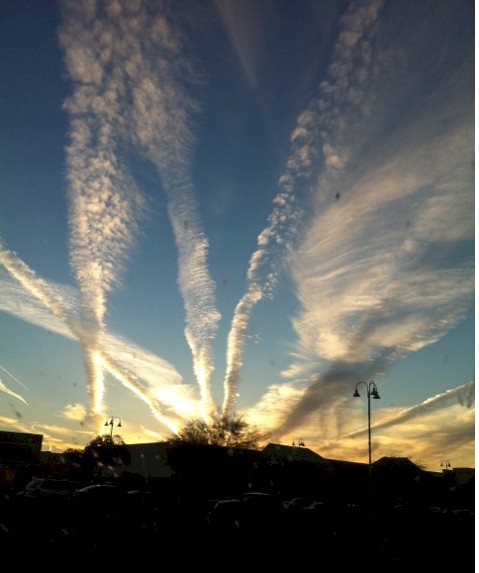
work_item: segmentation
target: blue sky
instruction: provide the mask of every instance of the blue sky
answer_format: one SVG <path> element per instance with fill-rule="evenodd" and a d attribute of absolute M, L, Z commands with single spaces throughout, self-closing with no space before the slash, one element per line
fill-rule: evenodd
<path fill-rule="evenodd" d="M 454 466 L 474 466 L 474 237 L 474 4 L 471 0 L 382 2 L 210 0 L 204 2 L 4 0 L 0 6 L 1 125 L 0 298 L 2 341 L 0 348 L 0 429 L 43 433 L 45 450 L 81 447 L 102 431 L 107 417 L 121 418 L 123 439 L 130 443 L 162 440 L 192 418 L 238 413 L 271 434 L 271 440 L 287 444 L 299 439 L 322 456 L 367 462 L 367 398 L 353 399 L 356 382 L 375 380 L 382 400 L 372 402 L 373 460 L 385 455 L 407 456 L 435 471 L 446 458 Z"/>

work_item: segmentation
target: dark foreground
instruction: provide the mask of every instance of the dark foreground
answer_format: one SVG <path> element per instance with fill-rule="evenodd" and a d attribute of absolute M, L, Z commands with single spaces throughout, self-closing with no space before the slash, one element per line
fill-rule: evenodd
<path fill-rule="evenodd" d="M 447 512 L 401 508 L 372 510 L 322 506 L 313 510 L 304 510 L 246 508 L 240 504 L 226 504 L 222 512 L 212 512 L 213 503 L 188 501 L 171 503 L 146 495 L 132 495 L 118 503 L 105 505 L 97 501 L 40 499 L 9 499 L 2 504 L 0 518 L 0 553 L 3 564 L 9 563 L 10 571 L 32 565 L 51 571 L 101 566 L 114 567 L 119 571 L 148 567 L 165 568 L 181 571 L 191 567 L 217 571 L 244 568 L 254 571 L 306 566 L 314 570 L 353 567 L 357 570 L 392 571 L 415 571 L 451 568 L 473 571 L 475 566 L 475 515 L 471 512 Z"/>

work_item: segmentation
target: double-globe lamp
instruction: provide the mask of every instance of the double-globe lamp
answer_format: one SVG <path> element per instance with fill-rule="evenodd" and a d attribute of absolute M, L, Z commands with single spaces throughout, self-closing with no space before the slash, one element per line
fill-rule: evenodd
<path fill-rule="evenodd" d="M 369 456 L 368 460 L 369 466 L 369 471 L 371 471 L 372 456 L 371 455 L 371 407 L 370 403 L 371 397 L 374 399 L 380 399 L 376 384 L 373 380 L 368 382 L 362 381 L 357 382 L 353 396 L 354 397 L 359 397 L 361 396 L 357 388 L 361 385 L 365 385 L 367 393 L 368 417 L 368 452 Z"/>
<path fill-rule="evenodd" d="M 122 427 L 121 420 L 121 418 L 114 416 L 110 416 L 106 421 L 104 425 L 105 426 L 110 426 L 110 438 L 112 438 L 114 423 L 116 419 L 117 421 L 117 427 Z"/>

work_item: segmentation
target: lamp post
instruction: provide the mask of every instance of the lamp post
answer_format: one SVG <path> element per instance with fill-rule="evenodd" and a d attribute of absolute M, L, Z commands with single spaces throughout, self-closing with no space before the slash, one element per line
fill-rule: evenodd
<path fill-rule="evenodd" d="M 121 418 L 114 416 L 108 417 L 105 423 L 104 426 L 110 426 L 110 437 L 112 440 L 113 429 L 115 420 L 117 420 L 117 427 L 122 427 L 121 420 Z"/>
<path fill-rule="evenodd" d="M 370 382 L 361 381 L 357 382 L 353 396 L 354 397 L 360 397 L 358 388 L 362 383 L 366 388 L 367 393 L 368 421 L 368 466 L 369 486 L 371 489 L 371 465 L 372 461 L 371 448 L 371 408 L 370 401 L 372 396 L 374 400 L 375 399 L 380 399 L 380 397 L 375 382 L 371 380 Z"/>
<path fill-rule="evenodd" d="M 441 467 L 444 467 L 444 472 L 452 468 L 452 466 L 450 462 L 450 460 L 446 459 L 448 460 L 442 460 L 440 464 Z"/>

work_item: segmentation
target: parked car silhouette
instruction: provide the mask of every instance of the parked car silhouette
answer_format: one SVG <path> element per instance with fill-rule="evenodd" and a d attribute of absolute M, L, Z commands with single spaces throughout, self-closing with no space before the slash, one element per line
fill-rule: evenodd
<path fill-rule="evenodd" d="M 128 497 L 127 492 L 118 486 L 107 484 L 92 484 L 76 490 L 73 492 L 72 501 L 73 509 L 81 513 L 99 514 L 112 516 L 120 513 L 126 508 Z"/>
<path fill-rule="evenodd" d="M 39 478 L 31 481 L 26 485 L 24 490 L 18 493 L 25 498 L 43 498 L 47 497 L 62 498 L 70 498 L 75 490 L 79 488 L 81 484 L 76 481 L 46 478 Z"/>
<path fill-rule="evenodd" d="M 213 528 L 221 532 L 225 532 L 239 528 L 242 522 L 243 508 L 243 502 L 237 499 L 226 499 L 222 500 L 217 500 L 207 517 L 208 524 Z"/>
<path fill-rule="evenodd" d="M 281 499 L 275 495 L 264 492 L 245 492 L 241 497 L 241 501 L 246 505 L 244 506 L 252 511 L 258 512 L 281 513 L 284 508 Z"/>
<path fill-rule="evenodd" d="M 243 506 L 242 515 L 242 522 L 246 528 L 255 532 L 268 530 L 269 531 L 280 528 L 284 518 L 284 508 L 281 499 L 273 494 L 262 492 L 248 492 L 243 494 L 240 498 Z"/>
<path fill-rule="evenodd" d="M 313 500 L 303 497 L 296 497 L 291 499 L 283 501 L 283 505 L 284 509 L 290 512 L 299 511 L 311 504 Z"/>

